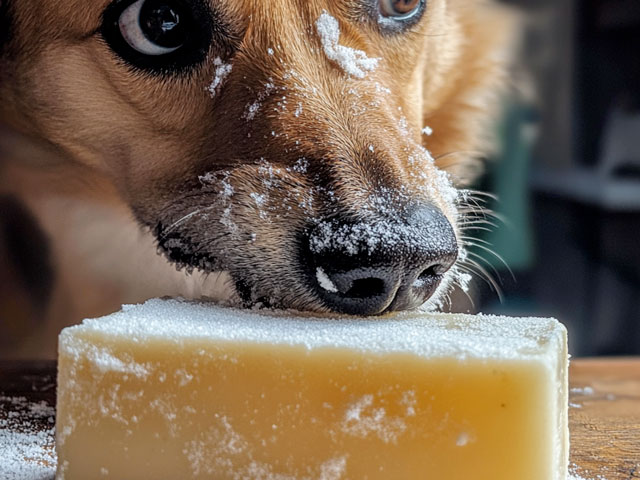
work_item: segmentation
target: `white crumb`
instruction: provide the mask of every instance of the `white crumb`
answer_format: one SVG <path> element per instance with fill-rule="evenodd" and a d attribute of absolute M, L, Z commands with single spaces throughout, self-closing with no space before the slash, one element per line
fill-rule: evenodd
<path fill-rule="evenodd" d="M 463 432 L 458 435 L 456 442 L 456 445 L 460 447 L 466 446 L 469 442 L 470 441 L 470 437 L 468 433 L 464 432 Z"/>
<path fill-rule="evenodd" d="M 316 28 L 321 40 L 325 55 L 331 60 L 335 62 L 348 74 L 357 78 L 365 78 L 366 72 L 375 70 L 380 60 L 379 58 L 369 58 L 365 52 L 363 51 L 344 46 L 339 44 L 340 34 L 340 29 L 338 21 L 324 10 L 316 22 Z"/>
<path fill-rule="evenodd" d="M 220 57 L 215 57 L 214 62 L 215 70 L 214 77 L 211 84 L 207 88 L 211 96 L 214 97 L 218 88 L 228 76 L 232 70 L 232 65 L 223 63 Z"/>
<path fill-rule="evenodd" d="M 430 136 L 433 134 L 433 130 L 431 127 L 427 126 L 426 126 L 420 131 L 425 135 Z"/>
<path fill-rule="evenodd" d="M 587 386 L 583 388 L 573 388 L 569 391 L 573 394 L 587 396 L 591 396 L 595 394 L 594 388 Z"/>
<path fill-rule="evenodd" d="M 338 289 L 328 276 L 325 271 L 321 267 L 317 267 L 316 272 L 316 277 L 320 287 L 327 291 L 334 293 L 338 293 Z"/>

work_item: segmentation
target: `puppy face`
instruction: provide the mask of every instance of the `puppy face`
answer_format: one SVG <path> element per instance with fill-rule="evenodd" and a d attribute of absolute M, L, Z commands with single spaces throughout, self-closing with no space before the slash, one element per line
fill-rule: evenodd
<path fill-rule="evenodd" d="M 161 250 L 182 268 L 229 272 L 243 301 L 303 309 L 377 313 L 416 306 L 430 298 L 458 255 L 461 214 L 464 202 L 450 180 L 464 180 L 472 160 L 462 152 L 477 151 L 491 98 L 501 80 L 496 49 L 502 38 L 492 8 L 471 0 L 312 0 L 143 0 L 135 1 L 24 0 L 8 5 L 12 36 L 4 48 L 0 86 L 4 99 L 2 118 L 62 149 L 72 161 L 88 167 L 114 184 L 141 224 L 154 230 Z M 385 300 L 345 305 L 341 296 L 356 287 L 356 281 L 379 278 L 376 270 L 394 278 L 389 285 L 368 281 L 360 286 L 376 290 Z M 426 124 L 433 129 L 432 137 L 422 133 Z M 328 272 L 337 261 L 347 266 Z"/>

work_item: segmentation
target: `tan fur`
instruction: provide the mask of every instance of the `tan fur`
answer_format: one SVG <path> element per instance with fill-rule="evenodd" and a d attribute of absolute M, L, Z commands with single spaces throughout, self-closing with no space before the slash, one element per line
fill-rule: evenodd
<path fill-rule="evenodd" d="M 425 193 L 424 185 L 435 178 L 435 168 L 410 162 L 424 144 L 461 185 L 468 181 L 473 160 L 487 150 L 486 134 L 503 77 L 503 53 L 507 37 L 503 14 L 481 0 L 431 0 L 423 20 L 407 34 L 383 35 L 368 23 L 355 21 L 350 3 L 323 0 L 248 0 L 216 2 L 240 39 L 239 48 L 228 61 L 234 68 L 213 99 L 206 90 L 216 70 L 212 59 L 222 54 L 213 48 L 203 66 L 188 74 L 164 78 L 135 71 L 120 60 L 97 34 L 106 1 L 56 0 L 14 0 L 9 7 L 12 24 L 11 39 L 0 59 L 0 121 L 10 127 L 2 137 L 0 191 L 22 197 L 52 240 L 58 282 L 42 335 L 28 342 L 52 356 L 52 337 L 59 327 L 88 316 L 109 313 L 123 304 L 161 295 L 211 296 L 219 300 L 236 298 L 228 276 L 211 275 L 189 268 L 178 271 L 157 250 L 152 231 L 162 224 L 161 236 L 181 235 L 174 242 L 192 241 L 185 249 L 226 259 L 226 264 L 197 259 L 201 271 L 227 270 L 229 263 L 259 287 L 254 299 L 277 298 L 279 305 L 322 310 L 316 298 L 302 288 L 291 258 L 296 242 L 293 233 L 304 228 L 307 217 L 327 214 L 332 198 L 339 198 L 339 207 L 364 216 L 380 191 L 402 190 L 437 205 L 454 225 L 459 219 L 436 186 Z M 362 79 L 349 77 L 323 54 L 314 23 L 324 9 L 341 21 L 341 43 L 382 59 L 377 69 Z M 261 107 L 253 120 L 247 120 L 247 107 L 259 99 Z M 430 138 L 419 133 L 426 124 L 435 130 Z M 296 166 L 303 156 L 309 168 L 303 173 Z M 223 195 L 229 186 L 234 192 L 230 199 Z"/>

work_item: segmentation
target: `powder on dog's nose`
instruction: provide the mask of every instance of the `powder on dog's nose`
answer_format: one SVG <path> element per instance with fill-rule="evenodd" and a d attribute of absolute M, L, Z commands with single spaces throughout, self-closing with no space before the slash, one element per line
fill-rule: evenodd
<path fill-rule="evenodd" d="M 326 273 L 321 267 L 316 268 L 316 277 L 321 288 L 330 292 L 336 293 L 338 290 L 334 283 L 331 280 Z"/>
<path fill-rule="evenodd" d="M 363 51 L 343 46 L 339 44 L 340 32 L 339 24 L 337 20 L 325 11 L 324 11 L 316 22 L 316 28 L 321 40 L 324 52 L 329 59 L 335 62 L 348 74 L 358 78 L 364 78 L 367 71 L 373 71 L 377 66 L 379 62 L 380 58 L 369 58 L 365 52 Z"/>

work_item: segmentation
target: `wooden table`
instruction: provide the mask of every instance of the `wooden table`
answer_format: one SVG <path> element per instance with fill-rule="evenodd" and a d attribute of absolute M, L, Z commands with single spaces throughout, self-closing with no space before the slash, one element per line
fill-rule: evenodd
<path fill-rule="evenodd" d="M 640 479 L 640 359 L 584 359 L 572 361 L 570 377 L 572 390 L 570 396 L 571 463 L 576 465 L 575 473 L 586 479 L 627 480 Z M 55 402 L 55 362 L 0 362 L 0 397 L 24 397 L 34 402 L 45 401 L 53 406 Z M 9 404 L 0 402 L 0 416 L 6 413 Z M 42 428 L 50 428 L 43 422 Z"/>
<path fill-rule="evenodd" d="M 584 478 L 592 478 L 600 475 L 608 480 L 623 480 L 640 479 L 640 359 L 619 359 L 615 360 L 585 359 L 573 361 L 571 365 L 570 380 L 572 391 L 570 395 L 571 462 L 579 466 L 578 471 Z"/>

